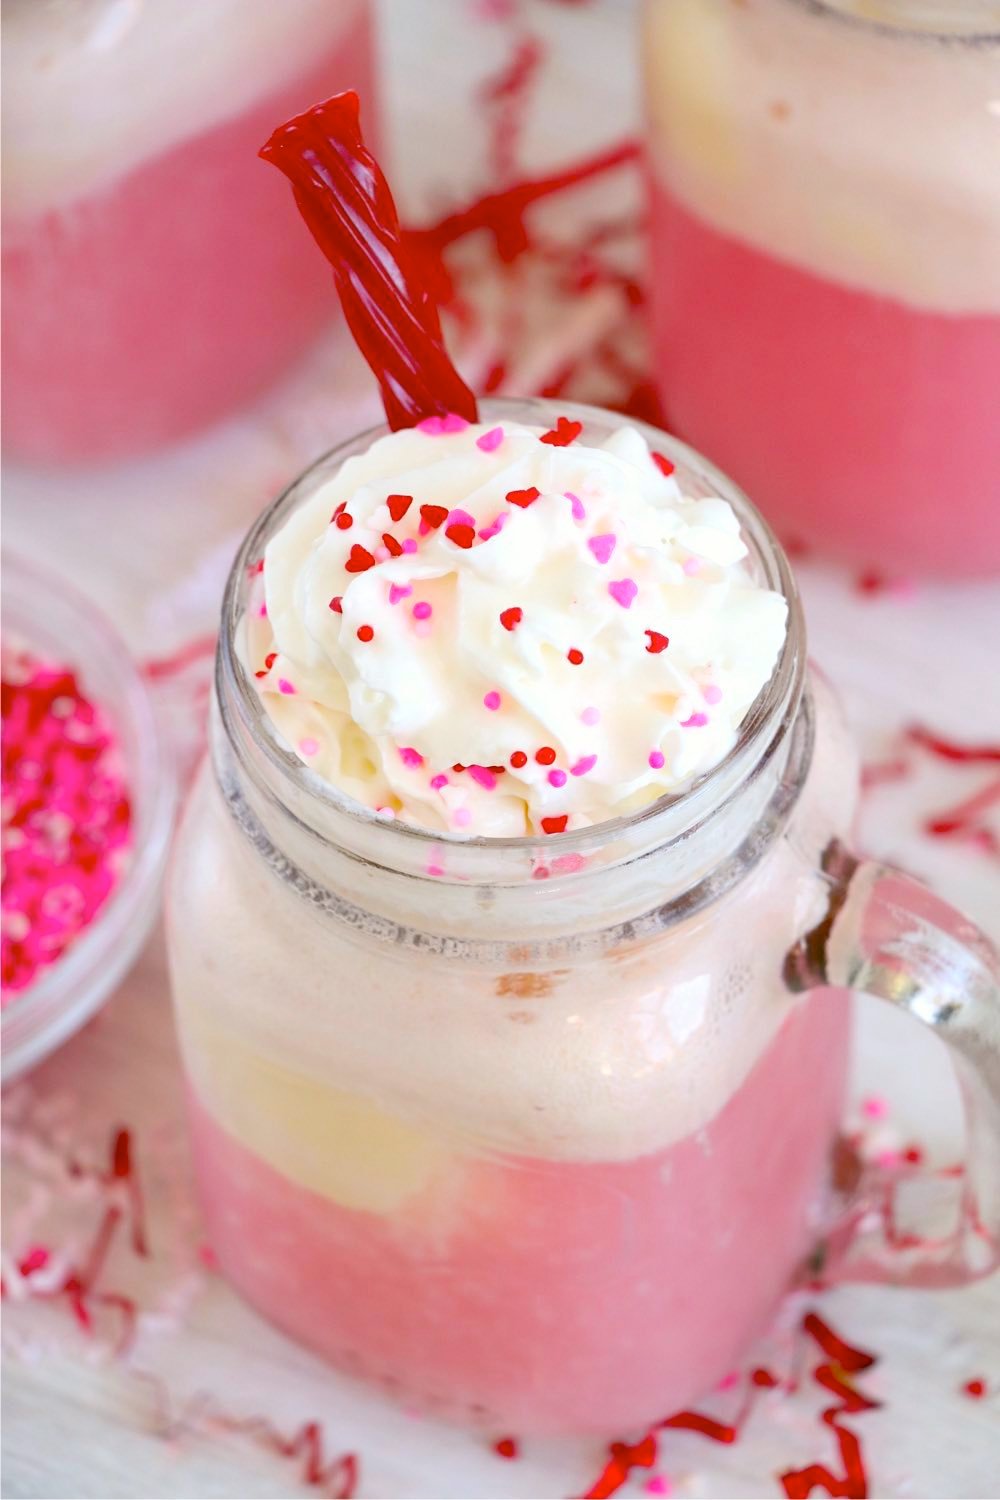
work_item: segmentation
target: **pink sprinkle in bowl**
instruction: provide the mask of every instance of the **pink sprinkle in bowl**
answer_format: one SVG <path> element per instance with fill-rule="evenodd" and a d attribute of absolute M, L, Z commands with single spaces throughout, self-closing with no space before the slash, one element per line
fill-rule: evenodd
<path fill-rule="evenodd" d="M 3 554 L 3 626 L 5 641 L 77 671 L 84 691 L 104 710 L 118 739 L 132 808 L 132 836 L 127 862 L 115 888 L 90 923 L 59 958 L 28 987 L 5 1000 L 0 1021 L 0 1077 L 6 1083 L 53 1051 L 96 1013 L 134 962 L 158 915 L 161 883 L 173 822 L 177 790 L 175 765 L 158 727 L 149 692 L 122 636 L 97 608 L 56 575 L 22 557 Z"/>

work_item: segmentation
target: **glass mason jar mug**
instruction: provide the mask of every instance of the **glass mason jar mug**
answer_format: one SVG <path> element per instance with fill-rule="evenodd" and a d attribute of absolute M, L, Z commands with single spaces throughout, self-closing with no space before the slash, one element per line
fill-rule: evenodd
<path fill-rule="evenodd" d="M 651 223 L 651 294 L 660 392 L 671 427 L 717 459 L 754 497 L 778 531 L 848 560 L 896 569 L 967 575 L 1000 571 L 1000 435 L 995 394 L 1000 385 L 1000 8 L 997 0 L 644 0 Z"/>
<path fill-rule="evenodd" d="M 236 560 L 225 601 L 210 752 L 190 798 L 174 855 L 168 915 L 172 973 L 198 1173 L 209 1235 L 225 1273 L 259 1310 L 333 1361 L 443 1414 L 524 1430 L 626 1430 L 686 1403 L 728 1371 L 825 1234 L 850 1242 L 850 1274 L 955 1282 L 987 1271 L 1000 1257 L 1000 1003 L 996 954 L 962 919 L 904 876 L 852 858 L 845 845 L 855 797 L 855 764 L 829 689 L 806 675 L 802 616 L 788 563 L 756 511 L 720 473 L 675 439 L 646 432 L 676 462 L 688 493 L 722 495 L 738 511 L 759 577 L 789 601 L 789 631 L 778 664 L 726 759 L 685 793 L 605 824 L 542 838 L 464 839 L 384 822 L 326 785 L 283 744 L 262 708 L 241 655 L 241 619 L 259 581 L 254 564 L 282 521 L 373 434 L 343 445 L 304 474 L 257 523 Z M 962 1215 L 948 1236 L 888 1264 L 858 1230 L 859 1202 L 833 1209 L 828 1169 L 843 1103 L 850 1025 L 848 986 L 872 992 L 935 1026 L 954 1047 L 974 1101 L 974 1138 Z M 551 425 L 551 405 L 490 402 L 488 416 Z M 578 406 L 587 441 L 604 439 L 618 419 Z"/>

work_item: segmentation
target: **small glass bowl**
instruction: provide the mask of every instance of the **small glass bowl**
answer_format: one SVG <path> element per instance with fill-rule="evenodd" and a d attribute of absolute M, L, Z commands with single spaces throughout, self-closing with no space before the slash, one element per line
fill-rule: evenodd
<path fill-rule="evenodd" d="M 168 850 L 177 796 L 176 772 L 172 756 L 159 731 L 149 693 L 122 637 L 99 611 L 59 577 L 22 558 L 3 555 L 3 626 L 6 639 L 46 660 L 71 666 L 79 675 L 84 690 L 105 711 L 117 735 L 126 768 L 132 807 L 132 842 L 128 863 L 107 901 L 68 949 L 27 988 L 8 1000 L 0 1014 L 0 1075 L 5 1083 L 43 1058 L 81 1027 L 100 1007 L 134 961 L 158 915 L 161 880 Z"/>

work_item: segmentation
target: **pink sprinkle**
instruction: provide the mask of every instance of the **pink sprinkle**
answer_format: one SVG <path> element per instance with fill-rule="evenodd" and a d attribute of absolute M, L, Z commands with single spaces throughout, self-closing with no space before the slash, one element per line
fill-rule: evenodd
<path fill-rule="evenodd" d="M 638 590 L 636 583 L 630 577 L 608 583 L 608 592 L 622 608 L 626 609 L 630 608 L 632 603 L 637 596 Z"/>
<path fill-rule="evenodd" d="M 433 615 L 433 609 L 430 603 L 425 601 L 418 601 L 412 608 L 412 614 L 414 619 L 419 620 L 427 620 Z"/>
<path fill-rule="evenodd" d="M 721 1391 L 725 1391 L 736 1387 L 740 1380 L 740 1372 L 734 1370 L 727 1373 L 718 1383 L 716 1388 Z"/>
<path fill-rule="evenodd" d="M 665 1477 L 660 1475 L 655 1475 L 647 1481 L 645 1487 L 645 1492 L 652 1495 L 669 1497 L 673 1494 L 671 1482 Z"/>
<path fill-rule="evenodd" d="M 485 695 L 483 701 L 484 705 L 488 710 L 493 711 L 499 710 L 502 700 L 499 692 L 492 690 Z"/>
<path fill-rule="evenodd" d="M 509 518 L 509 512 L 499 514 L 490 525 L 478 532 L 479 539 L 486 541 L 490 539 L 501 531 Z"/>
<path fill-rule="evenodd" d="M 482 451 L 488 453 L 494 452 L 504 439 L 504 430 L 500 425 L 491 429 L 476 439 L 476 446 Z"/>
<path fill-rule="evenodd" d="M 464 418 L 454 413 L 449 413 L 443 416 L 433 415 L 416 424 L 419 431 L 432 435 L 440 435 L 458 432 L 464 430 L 469 424 Z"/>
<path fill-rule="evenodd" d="M 384 562 L 391 556 L 389 549 L 380 543 L 374 550 L 374 556 L 378 562 Z"/>
<path fill-rule="evenodd" d="M 574 492 L 564 492 L 566 497 L 571 503 L 572 515 L 574 520 L 582 522 L 586 520 L 586 511 L 582 501 Z"/>
<path fill-rule="evenodd" d="M 700 559 L 695 557 L 689 557 L 682 565 L 683 572 L 688 576 L 693 576 L 699 573 L 702 565 Z"/>
<path fill-rule="evenodd" d="M 559 769 L 553 769 L 548 772 L 547 779 L 550 785 L 556 788 L 561 788 L 566 784 L 567 778 L 566 773 Z"/>
<path fill-rule="evenodd" d="M 648 757 L 648 763 L 651 768 L 655 770 L 661 769 L 665 763 L 665 758 L 662 752 L 658 750 L 652 750 Z"/>
<path fill-rule="evenodd" d="M 258 614 L 260 618 L 266 618 L 268 612 L 266 602 L 262 602 L 259 607 Z"/>
<path fill-rule="evenodd" d="M 593 706 L 588 706 L 583 709 L 580 716 L 582 722 L 586 725 L 593 726 L 600 722 L 601 714 L 598 708 Z"/>
<path fill-rule="evenodd" d="M 412 538 L 405 538 L 402 544 L 404 554 L 412 555 L 418 551 L 418 545 L 416 539 Z M 426 524 L 421 521 L 421 525 Z"/>
<path fill-rule="evenodd" d="M 557 857 L 553 862 L 552 869 L 558 873 L 575 873 L 586 866 L 586 857 L 579 853 L 572 853 Z"/>
<path fill-rule="evenodd" d="M 900 1166 L 903 1159 L 899 1152 L 889 1149 L 879 1151 L 875 1158 L 876 1164 L 883 1169 L 894 1169 Z"/>
<path fill-rule="evenodd" d="M 418 525 L 418 532 L 421 537 L 425 537 L 430 534 L 431 528 L 425 520 L 421 518 Z"/>
<path fill-rule="evenodd" d="M 723 694 L 721 688 L 714 684 L 710 684 L 703 688 L 702 695 L 706 702 L 710 705 L 716 705 L 722 700 Z"/>
<path fill-rule="evenodd" d="M 281 677 L 278 682 L 279 691 L 283 694 L 287 695 L 291 695 L 295 694 L 296 690 L 292 683 Z"/>
<path fill-rule="evenodd" d="M 472 822 L 472 813 L 470 809 L 466 807 L 459 807 L 454 812 L 452 816 L 452 821 L 456 827 L 466 827 Z"/>
<path fill-rule="evenodd" d="M 301 755 L 310 757 L 318 753 L 319 748 L 319 743 L 314 737 L 305 737 L 299 741 L 298 747 Z"/>
<path fill-rule="evenodd" d="M 705 727 L 709 722 L 709 716 L 702 712 L 695 712 L 687 719 L 681 722 L 681 727 Z"/>
<path fill-rule="evenodd" d="M 475 527 L 475 517 L 466 511 L 460 508 L 455 508 L 449 512 L 448 521 L 448 525 L 462 525 Z"/>
<path fill-rule="evenodd" d="M 435 877 L 439 877 L 444 875 L 444 868 L 439 864 L 433 860 L 428 862 L 425 867 L 425 871 L 428 876 Z"/>
<path fill-rule="evenodd" d="M 431 789 L 438 790 L 449 784 L 448 777 L 443 774 L 438 774 L 433 777 L 430 782 Z"/>
<path fill-rule="evenodd" d="M 869 1095 L 862 1102 L 862 1113 L 869 1119 L 883 1119 L 889 1115 L 889 1103 L 883 1096 Z"/>
<path fill-rule="evenodd" d="M 411 768 L 416 768 L 424 765 L 424 758 L 414 747 L 400 747 L 399 752 L 400 757 L 404 765 Z"/>
<path fill-rule="evenodd" d="M 485 767 L 477 765 L 470 765 L 467 772 L 477 784 L 487 790 L 495 789 L 497 782 L 495 775 Z"/>
<path fill-rule="evenodd" d="M 596 763 L 597 759 L 596 753 L 580 758 L 571 768 L 570 774 L 575 777 L 579 777 L 585 775 L 591 771 Z"/>
<path fill-rule="evenodd" d="M 599 564 L 605 564 L 609 561 L 615 550 L 617 543 L 617 536 L 611 532 L 594 536 L 588 539 L 587 546 Z"/>
<path fill-rule="evenodd" d="M 390 605 L 396 605 L 402 600 L 411 595 L 413 591 L 411 586 L 405 585 L 390 584 L 388 597 Z"/>

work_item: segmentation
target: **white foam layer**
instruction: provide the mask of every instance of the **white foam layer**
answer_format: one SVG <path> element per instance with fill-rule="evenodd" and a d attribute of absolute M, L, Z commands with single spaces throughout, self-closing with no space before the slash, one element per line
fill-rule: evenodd
<path fill-rule="evenodd" d="M 647 6 L 645 47 L 653 171 L 692 211 L 726 233 L 827 277 L 931 309 L 949 312 L 1000 312 L 1000 4 L 947 6 L 841 0 L 838 14 L 823 14 L 803 0 L 675 0 L 665 3 Z M 997 34 L 994 42 L 968 40 L 970 31 Z M 947 38 L 930 34 L 937 20 L 944 19 Z"/>
<path fill-rule="evenodd" d="M 13 216 L 22 216 L 73 201 L 169 147 L 243 111 L 317 64 L 356 22 L 366 0 L 132 0 L 4 0 L 3 155 L 5 209 Z"/>

